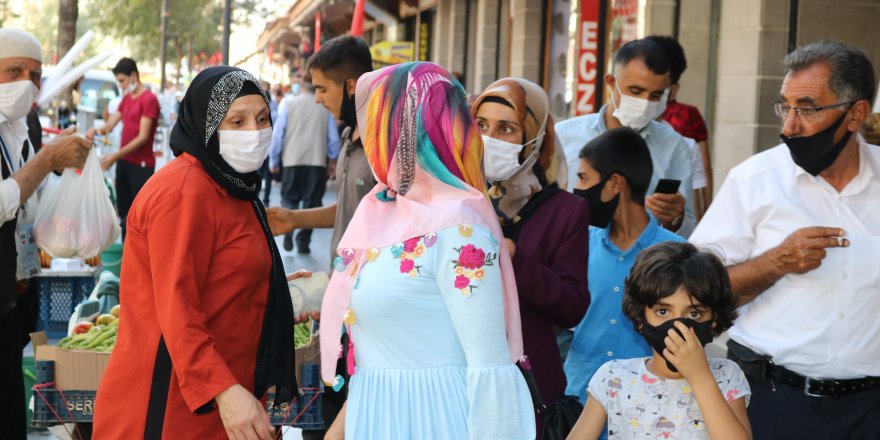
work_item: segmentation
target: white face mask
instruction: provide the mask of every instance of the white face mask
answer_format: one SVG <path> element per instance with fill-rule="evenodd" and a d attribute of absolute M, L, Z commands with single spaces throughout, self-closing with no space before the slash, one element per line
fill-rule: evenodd
<path fill-rule="evenodd" d="M 259 169 L 267 157 L 272 139 L 272 127 L 260 130 L 218 130 L 219 153 L 223 160 L 239 173 L 246 173 L 253 172 Z"/>
<path fill-rule="evenodd" d="M 543 141 L 543 134 L 525 144 L 519 145 L 497 139 L 486 135 L 482 135 L 484 145 L 483 158 L 486 180 L 493 182 L 499 182 L 508 180 L 517 175 L 525 169 L 532 166 L 540 153 L 540 148 Z M 530 156 L 521 164 L 519 162 L 519 154 L 525 146 L 534 143 L 535 145 Z"/>
<path fill-rule="evenodd" d="M 504 181 L 512 177 L 520 166 L 519 159 L 519 153 L 523 150 L 523 145 L 515 144 L 497 139 L 486 135 L 482 135 L 484 147 L 483 152 L 483 159 L 486 179 L 491 182 Z"/>
<path fill-rule="evenodd" d="M 620 104 L 614 109 L 613 116 L 616 118 L 625 126 L 633 129 L 639 131 L 648 125 L 651 121 L 655 120 L 665 112 L 669 93 L 669 88 L 666 89 L 659 101 L 652 101 L 623 94 L 619 87 L 619 83 L 615 80 L 615 86 L 620 96 Z"/>
<path fill-rule="evenodd" d="M 38 95 L 39 91 L 32 81 L 26 80 L 22 80 L 0 84 L 0 112 L 10 121 L 16 121 L 26 116 L 31 109 Z"/>

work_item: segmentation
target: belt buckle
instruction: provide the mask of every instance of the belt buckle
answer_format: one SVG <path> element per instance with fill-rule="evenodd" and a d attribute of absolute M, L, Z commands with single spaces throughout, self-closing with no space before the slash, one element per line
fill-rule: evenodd
<path fill-rule="evenodd" d="M 815 397 L 828 397 L 828 395 L 811 393 L 810 388 L 811 381 L 818 381 L 823 379 L 811 377 L 804 377 L 804 386 L 803 391 L 806 396 Z"/>

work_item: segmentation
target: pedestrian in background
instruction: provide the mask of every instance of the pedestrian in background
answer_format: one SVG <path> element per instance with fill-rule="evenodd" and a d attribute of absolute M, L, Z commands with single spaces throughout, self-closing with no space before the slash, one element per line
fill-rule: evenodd
<path fill-rule="evenodd" d="M 684 237 L 689 236 L 696 223 L 693 207 L 693 184 L 692 161 L 690 151 L 684 139 L 669 126 L 655 120 L 663 114 L 671 87 L 671 58 L 661 45 L 646 39 L 632 41 L 622 46 L 614 56 L 614 72 L 604 76 L 605 83 L 611 90 L 611 100 L 596 113 L 566 120 L 556 124 L 556 132 L 564 149 L 568 163 L 569 183 L 576 181 L 576 173 L 579 166 L 579 152 L 589 141 L 607 130 L 624 126 L 634 129 L 644 138 L 651 153 L 654 173 L 646 202 L 646 206 L 664 227 Z M 654 192 L 659 179 L 680 180 L 679 192 L 675 194 L 663 194 Z"/>
<path fill-rule="evenodd" d="M 281 173 L 282 177 L 281 201 L 283 207 L 291 210 L 317 208 L 323 205 L 322 200 L 326 189 L 328 176 L 327 172 L 328 156 L 330 151 L 339 149 L 339 135 L 335 119 L 332 114 L 321 105 L 315 102 L 314 88 L 309 74 L 305 73 L 300 80 L 301 92 L 296 96 L 284 99 L 280 106 L 273 133 L 273 140 L 270 155 L 269 166 L 272 173 Z M 309 254 L 312 229 L 301 229 L 296 236 L 297 254 Z M 290 252 L 293 248 L 293 232 L 284 234 L 284 249 Z"/>
<path fill-rule="evenodd" d="M 341 137 L 342 146 L 339 153 L 336 169 L 337 193 L 337 202 L 326 207 L 297 210 L 282 208 L 272 208 L 268 210 L 268 218 L 273 231 L 277 235 L 286 234 L 298 229 L 333 228 L 331 243 L 331 262 L 337 256 L 336 251 L 339 242 L 362 198 L 375 186 L 376 182 L 365 155 L 358 128 L 354 101 L 356 84 L 359 77 L 373 69 L 369 47 L 362 39 L 349 36 L 340 36 L 322 44 L 321 49 L 310 58 L 308 68 L 315 91 L 315 101 L 325 107 L 345 128 Z"/>
<path fill-rule="evenodd" d="M 653 35 L 645 38 L 664 47 L 670 57 L 670 77 L 672 84 L 669 94 L 666 109 L 661 119 L 668 123 L 687 141 L 691 153 L 693 168 L 694 207 L 697 220 L 701 219 L 710 204 L 714 189 L 714 184 L 708 140 L 709 136 L 705 122 L 698 109 L 694 106 L 676 101 L 681 86 L 679 82 L 682 75 L 688 67 L 684 49 L 673 37 Z"/>
<path fill-rule="evenodd" d="M 153 175 L 155 167 L 155 157 L 153 153 L 153 146 L 160 110 L 159 101 L 155 95 L 141 83 L 139 71 L 135 62 L 132 58 L 122 58 L 113 69 L 113 73 L 124 92 L 124 96 L 118 108 L 100 128 L 90 128 L 85 136 L 91 141 L 96 134 L 108 135 L 121 120 L 123 124 L 120 149 L 102 158 L 102 167 L 105 171 L 115 164 L 116 168 L 115 185 L 117 200 L 117 210 L 123 226 L 123 241 L 126 235 L 126 219 L 130 208 L 135 198 L 148 179 Z"/>

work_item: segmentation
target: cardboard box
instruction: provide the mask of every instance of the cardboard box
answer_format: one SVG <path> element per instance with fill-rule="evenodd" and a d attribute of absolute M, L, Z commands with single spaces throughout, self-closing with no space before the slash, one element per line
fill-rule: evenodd
<path fill-rule="evenodd" d="M 34 347 L 35 361 L 46 360 L 51 360 L 55 362 L 55 388 L 63 390 L 91 390 L 96 391 L 108 362 L 111 353 L 61 349 L 57 347 L 48 345 L 48 339 L 44 332 L 31 333 L 31 339 Z"/>

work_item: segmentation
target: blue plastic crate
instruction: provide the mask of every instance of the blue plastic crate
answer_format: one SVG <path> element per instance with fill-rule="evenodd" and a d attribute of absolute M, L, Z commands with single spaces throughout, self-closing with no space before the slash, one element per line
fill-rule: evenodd
<path fill-rule="evenodd" d="M 61 392 L 53 386 L 43 387 L 45 384 L 54 382 L 54 361 L 39 360 L 35 362 L 36 377 L 34 389 L 34 411 L 31 426 L 40 428 L 52 426 L 63 423 L 92 423 L 94 415 L 94 404 L 97 392 L 93 390 L 68 390 Z"/>
<path fill-rule="evenodd" d="M 267 398 L 267 410 L 271 423 L 275 426 L 292 426 L 306 430 L 319 430 L 325 427 L 322 408 L 322 397 L 323 385 L 320 379 L 320 369 L 318 364 L 303 364 L 302 369 L 302 382 L 299 386 L 303 393 L 296 398 L 291 404 L 283 403 L 276 407 L 274 403 L 274 394 L 269 394 Z"/>
<path fill-rule="evenodd" d="M 59 273 L 45 272 L 37 277 L 40 297 L 40 310 L 37 330 L 46 332 L 48 337 L 55 339 L 67 336 L 69 321 L 75 307 L 90 295 L 95 286 L 98 270 L 93 270 L 88 272 L 67 272 Z"/>

